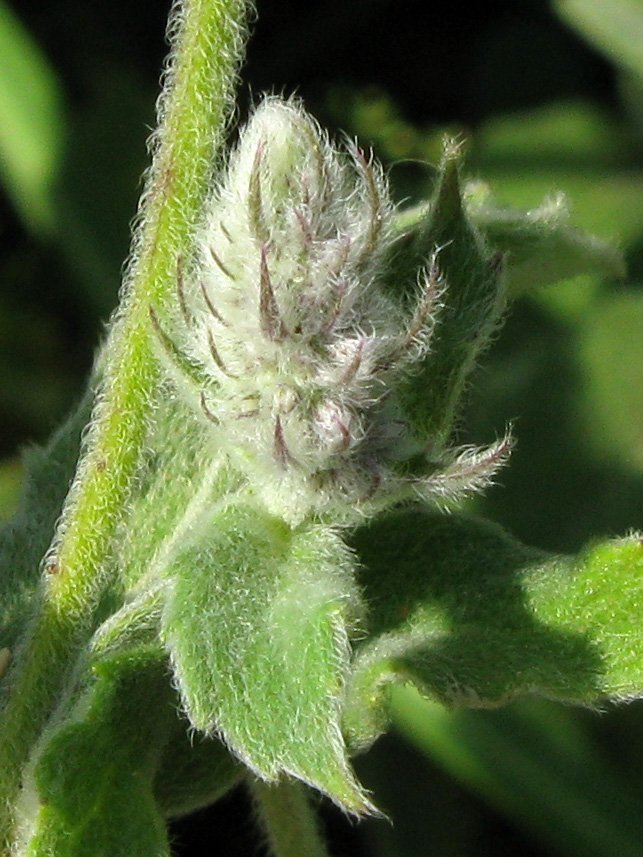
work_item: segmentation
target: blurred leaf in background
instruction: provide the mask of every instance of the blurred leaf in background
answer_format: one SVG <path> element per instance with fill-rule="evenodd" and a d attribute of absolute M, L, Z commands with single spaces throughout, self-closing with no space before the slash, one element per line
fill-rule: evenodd
<path fill-rule="evenodd" d="M 0 170 L 3 182 L 17 209 L 28 226 L 36 232 L 52 232 L 55 222 L 53 188 L 62 156 L 65 127 L 62 92 L 56 74 L 18 18 L 7 4 L 2 2 L 0 6 L 0 116 Z"/>
<path fill-rule="evenodd" d="M 82 379 L 87 373 L 104 324 L 114 306 L 129 239 L 129 223 L 134 214 L 145 162 L 145 141 L 153 116 L 154 90 L 142 84 L 138 70 L 91 61 L 65 98 L 64 80 L 14 9 L 2 1 L 0 8 L 0 170 L 5 193 L 0 199 L 0 415 L 3 425 L 0 452 L 10 462 L 0 476 L 0 492 L 4 500 L 3 511 L 9 512 L 17 501 L 15 456 L 21 438 L 43 441 L 80 395 Z M 76 50 L 88 47 L 79 39 Z"/>
<path fill-rule="evenodd" d="M 578 30 L 601 51 L 605 52 L 609 59 L 643 79 L 643 41 L 640 37 L 641 29 L 643 25 L 643 4 L 638 0 L 556 0 L 555 7 L 562 18 Z"/>

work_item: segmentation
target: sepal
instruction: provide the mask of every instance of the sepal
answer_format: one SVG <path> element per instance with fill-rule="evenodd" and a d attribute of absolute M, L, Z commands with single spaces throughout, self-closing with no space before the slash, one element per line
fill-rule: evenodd
<path fill-rule="evenodd" d="M 461 156 L 458 146 L 447 141 L 433 196 L 428 205 L 417 211 L 417 218 L 403 213 L 397 215 L 398 236 L 389 255 L 387 280 L 391 290 L 408 299 L 416 287 L 418 271 L 426 267 L 428 259 L 436 267 L 442 282 L 441 302 L 431 346 L 420 367 L 407 380 L 403 397 L 405 407 L 420 437 L 433 443 L 446 441 L 452 429 L 467 378 L 497 327 L 505 307 L 504 256 L 491 249 L 465 210 L 459 174 Z"/>

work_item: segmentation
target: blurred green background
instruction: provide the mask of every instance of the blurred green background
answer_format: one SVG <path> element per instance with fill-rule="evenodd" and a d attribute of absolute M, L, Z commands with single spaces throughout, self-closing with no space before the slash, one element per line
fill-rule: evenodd
<path fill-rule="evenodd" d="M 636 0 L 497 0 L 435 4 L 421 0 L 258 0 L 258 16 L 241 85 L 240 115 L 261 91 L 298 92 L 321 122 L 357 136 L 386 163 L 399 200 L 415 201 L 427 195 L 445 131 L 466 140 L 468 176 L 490 183 L 500 203 L 531 209 L 559 190 L 570 196 L 575 224 L 621 247 L 628 262 L 628 278 L 617 282 L 586 275 L 519 299 L 474 380 L 460 438 L 489 442 L 514 420 L 517 448 L 499 484 L 475 505 L 477 511 L 501 523 L 525 542 L 556 551 L 574 551 L 591 538 L 643 528 L 643 2 Z M 0 517 L 12 513 L 20 480 L 19 448 L 44 440 L 78 397 L 116 297 L 146 160 L 145 140 L 153 125 L 169 0 L 13 0 L 0 2 Z M 519 854 L 523 857 L 635 857 L 643 855 L 643 706 L 638 702 L 599 713 L 573 710 L 538 700 L 524 700 L 499 711 L 444 712 L 403 689 L 393 699 L 395 729 L 356 764 L 391 820 L 352 825 L 328 806 L 321 807 L 337 857 L 484 857 Z M 216 808 L 180 823 L 174 832 L 177 855 L 246 854 L 255 846 L 244 795 L 233 795 Z"/>

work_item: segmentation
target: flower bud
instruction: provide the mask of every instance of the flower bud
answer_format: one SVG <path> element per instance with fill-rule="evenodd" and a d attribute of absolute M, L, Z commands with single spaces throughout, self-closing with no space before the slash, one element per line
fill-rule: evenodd
<path fill-rule="evenodd" d="M 190 281 L 181 288 L 182 320 L 177 326 L 176 347 L 206 382 L 191 394 L 212 429 L 213 443 L 247 479 L 248 488 L 267 509 L 293 525 L 319 515 L 339 523 L 352 521 L 412 495 L 451 500 L 484 483 L 505 456 L 507 440 L 483 452 L 455 455 L 436 448 L 433 439 L 414 437 L 398 396 L 398 386 L 427 358 L 444 293 L 436 253 L 417 274 L 420 284 L 414 306 L 405 309 L 393 301 L 383 287 L 385 262 L 393 244 L 395 209 L 381 168 L 351 144 L 338 150 L 296 101 L 267 97 L 252 116 L 211 199 L 198 242 L 198 255 Z"/>

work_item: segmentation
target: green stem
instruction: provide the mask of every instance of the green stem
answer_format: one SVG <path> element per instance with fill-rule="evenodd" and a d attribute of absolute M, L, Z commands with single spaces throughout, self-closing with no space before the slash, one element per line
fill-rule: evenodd
<path fill-rule="evenodd" d="M 265 833 L 272 857 L 329 857 L 329 853 L 321 836 L 316 815 L 311 807 L 303 785 L 295 780 L 283 781 L 276 785 L 269 784 L 257 779 L 250 779 L 249 785 L 254 801 L 257 816 Z"/>
<path fill-rule="evenodd" d="M 170 20 L 172 54 L 159 107 L 159 128 L 152 141 L 153 162 L 147 176 L 139 222 L 125 283 L 123 303 L 116 316 L 105 351 L 105 379 L 85 444 L 83 459 L 65 508 L 59 533 L 45 568 L 46 572 L 40 608 L 8 678 L 8 696 L 0 724 L 0 854 L 6 853 L 11 835 L 11 809 L 25 761 L 54 706 L 68 670 L 92 629 L 95 607 L 111 581 L 108 566 L 114 532 L 123 514 L 145 441 L 158 374 L 149 321 L 150 305 L 162 313 L 174 298 L 178 258 L 190 258 L 193 236 L 225 136 L 239 62 L 243 51 L 247 0 L 187 0 L 175 4 Z"/>

